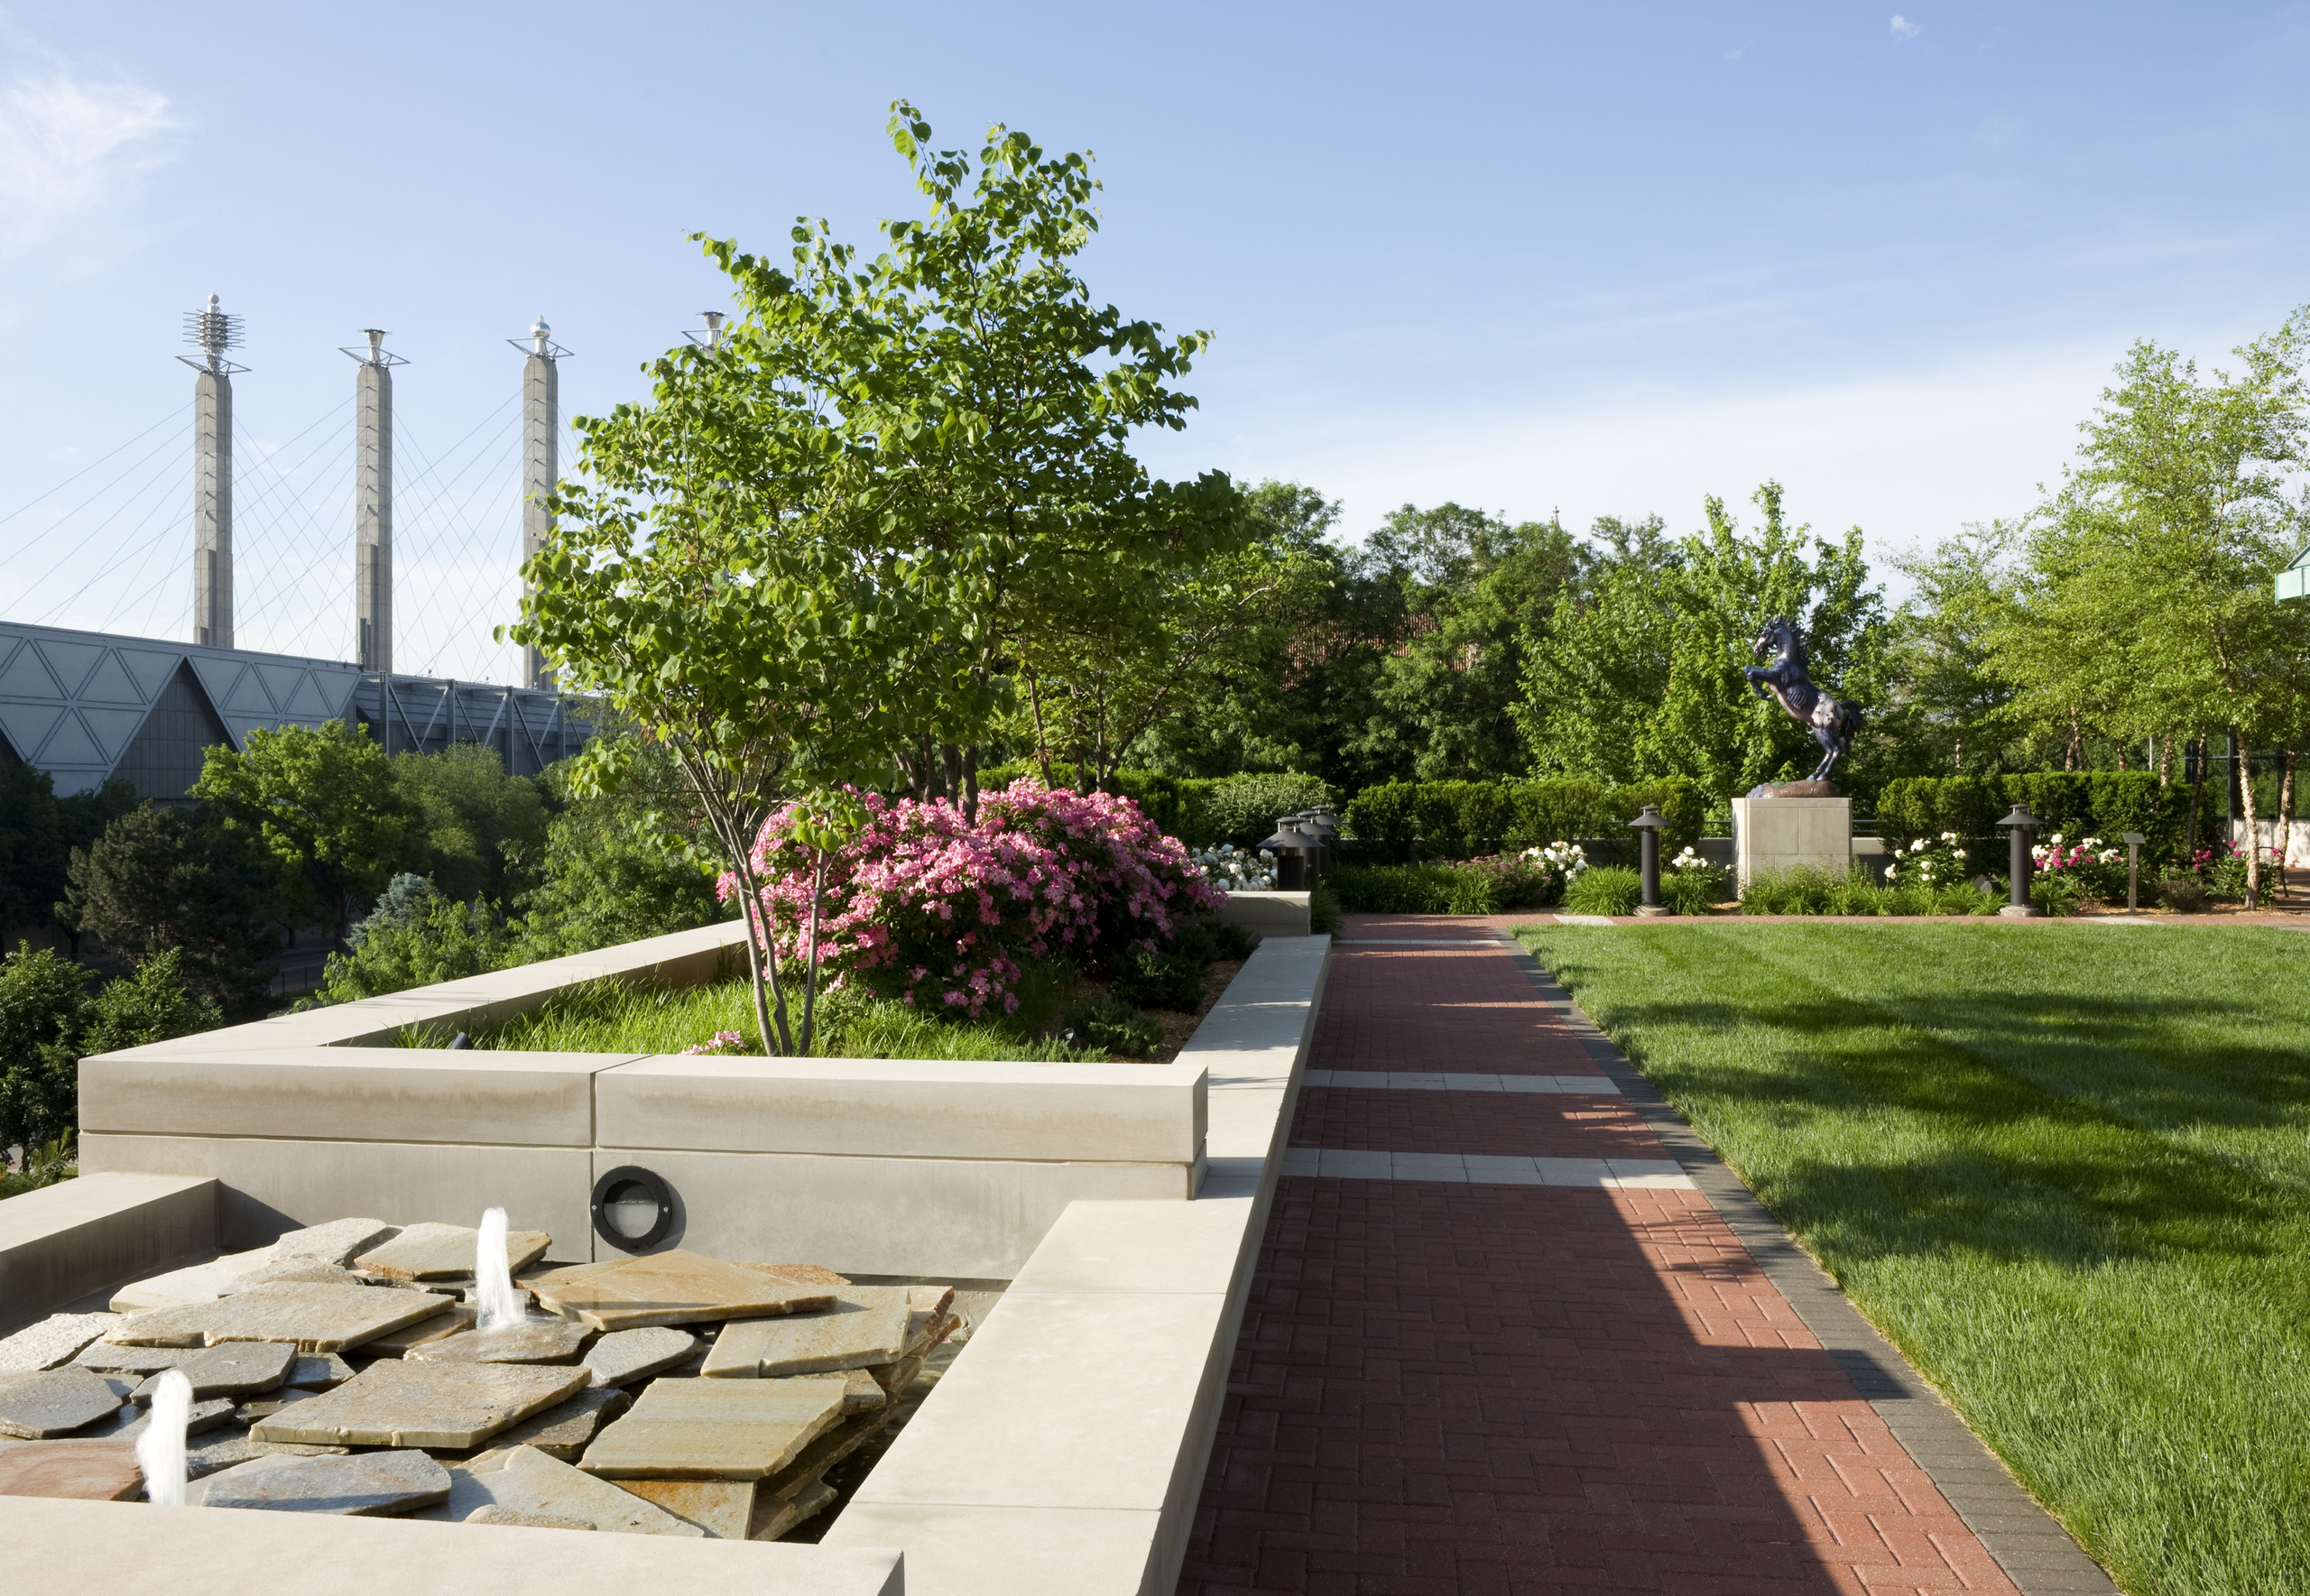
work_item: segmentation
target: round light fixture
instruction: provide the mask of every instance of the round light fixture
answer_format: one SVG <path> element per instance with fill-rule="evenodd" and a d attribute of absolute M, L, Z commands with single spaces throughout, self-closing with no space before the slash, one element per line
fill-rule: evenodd
<path fill-rule="evenodd" d="M 591 1207 L 596 1234 L 614 1247 L 628 1253 L 640 1253 L 663 1241 L 674 1224 L 677 1205 L 672 1189 L 661 1176 L 639 1166 L 616 1167 L 601 1176 L 593 1186 Z"/>

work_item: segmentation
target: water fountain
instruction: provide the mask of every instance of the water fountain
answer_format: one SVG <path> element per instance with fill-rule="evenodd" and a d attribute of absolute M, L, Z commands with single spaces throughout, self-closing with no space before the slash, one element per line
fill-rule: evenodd
<path fill-rule="evenodd" d="M 476 1329 L 483 1332 L 517 1327 L 527 1318 L 522 1300 L 512 1284 L 507 1257 L 508 1216 L 503 1207 L 492 1207 L 484 1213 L 478 1231 L 475 1272 L 476 1304 L 479 1313 Z"/>
<path fill-rule="evenodd" d="M 187 1490 L 186 1435 L 191 1400 L 191 1385 L 180 1370 L 170 1370 L 161 1375 L 152 1398 L 146 1429 L 135 1444 L 135 1455 L 144 1478 L 148 1502 L 157 1505 L 185 1506 Z"/>

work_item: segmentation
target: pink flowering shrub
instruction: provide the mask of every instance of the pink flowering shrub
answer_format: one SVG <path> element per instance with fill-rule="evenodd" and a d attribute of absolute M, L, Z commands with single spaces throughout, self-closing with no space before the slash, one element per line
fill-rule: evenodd
<path fill-rule="evenodd" d="M 771 817 L 756 844 L 753 862 L 764 883 L 762 918 L 782 961 L 817 959 L 831 987 L 855 982 L 907 1003 L 971 1017 L 1015 1012 L 1026 962 L 1061 955 L 1086 964 L 1126 948 L 1157 949 L 1169 941 L 1181 915 L 1215 908 L 1223 900 L 1178 840 L 1163 835 L 1129 798 L 1047 788 L 1026 777 L 982 798 L 975 825 L 944 799 L 927 803 L 862 795 L 867 820 L 859 835 L 827 858 L 815 951 L 809 946 L 809 909 L 817 858 L 788 835 L 785 812 Z M 725 902 L 738 890 L 734 872 L 719 882 Z"/>

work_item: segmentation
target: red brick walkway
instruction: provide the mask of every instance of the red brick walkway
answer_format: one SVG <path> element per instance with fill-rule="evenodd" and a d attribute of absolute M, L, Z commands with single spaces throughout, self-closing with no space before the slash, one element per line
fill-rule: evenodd
<path fill-rule="evenodd" d="M 1179 1591 L 1184 1593 L 1309 1592 L 1330 1596 L 1439 1596 L 1551 1591 L 1737 1592 L 2011 1591 L 2015 1588 L 1817 1343 L 1698 1191 L 1292 1177 L 1280 1183 Z M 1468 949 L 1344 942 L 1337 948 L 1309 1067 L 1595 1075 L 1595 1066 L 1510 961 L 1469 928 Z M 1617 1097 L 1312 1088 L 1303 1092 L 1291 1142 L 1314 1148 L 1663 1158 L 1666 1150 Z M 1437 936 L 1433 923 L 1361 924 L 1348 936 Z"/>

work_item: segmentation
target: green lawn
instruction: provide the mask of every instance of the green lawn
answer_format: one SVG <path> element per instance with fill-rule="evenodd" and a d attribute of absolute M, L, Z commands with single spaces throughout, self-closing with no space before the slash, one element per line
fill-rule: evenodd
<path fill-rule="evenodd" d="M 1689 924 L 1652 927 L 1524 927 L 1522 939 L 1842 1285 L 2132 1596 L 2310 1592 L 2310 936 L 2256 928 Z"/>
<path fill-rule="evenodd" d="M 670 989 L 602 983 L 568 991 L 541 1009 L 473 1038 L 475 1047 L 521 1050 L 676 1054 L 728 1029 L 747 1039 L 736 1051 L 761 1053 L 749 983 L 742 980 Z M 1072 1049 L 1054 1039 L 1029 1038 L 1022 1026 L 934 1019 L 905 1005 L 837 993 L 820 997 L 818 1056 L 919 1059 L 1055 1062 L 1104 1059 L 1104 1049 Z M 411 1028 L 400 1038 L 404 1046 L 439 1047 L 447 1041 L 437 1028 Z M 1022 1013 L 1046 1019 L 1055 994 L 1037 991 L 1031 979 Z M 790 996 L 791 1023 L 799 1022 L 799 997 Z"/>

